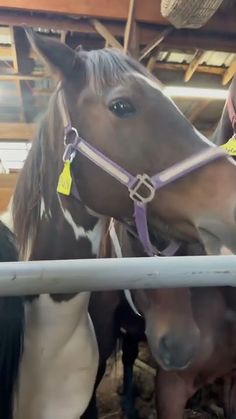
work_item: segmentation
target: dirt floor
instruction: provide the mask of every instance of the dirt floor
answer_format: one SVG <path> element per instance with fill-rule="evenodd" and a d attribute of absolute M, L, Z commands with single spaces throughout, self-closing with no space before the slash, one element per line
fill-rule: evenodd
<path fill-rule="evenodd" d="M 154 395 L 154 375 L 155 371 L 153 362 L 146 346 L 142 345 L 134 370 L 135 394 L 137 394 L 135 405 L 140 419 L 157 419 L 155 408 Z M 121 405 L 122 385 L 122 365 L 120 357 L 119 355 L 117 361 L 112 360 L 110 361 L 104 378 L 99 388 L 98 395 L 99 419 L 120 419 L 125 417 L 122 413 Z M 210 400 L 208 391 L 208 399 L 204 406 L 197 406 L 194 410 L 186 409 L 186 414 L 185 419 L 223 419 L 222 409 L 218 406 L 211 396 Z"/>

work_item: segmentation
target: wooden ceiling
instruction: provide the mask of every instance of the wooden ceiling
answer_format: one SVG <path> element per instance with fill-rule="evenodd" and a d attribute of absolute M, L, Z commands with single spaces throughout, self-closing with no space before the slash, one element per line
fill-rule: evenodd
<path fill-rule="evenodd" d="M 31 140 L 38 115 L 45 107 L 52 88 L 51 82 L 46 70 L 38 61 L 35 55 L 30 49 L 22 26 L 30 26 L 50 36 L 58 38 L 72 47 L 82 44 L 86 48 L 101 48 L 105 46 L 113 46 L 129 52 L 149 68 L 163 83 L 180 84 L 221 87 L 229 83 L 236 69 L 236 63 L 234 55 L 231 62 L 221 65 L 208 63 L 204 58 L 205 51 L 214 51 L 217 60 L 217 51 L 236 55 L 236 31 L 235 26 L 236 2 L 227 0 L 206 26 L 198 30 L 188 29 L 176 30 L 160 14 L 160 0 L 45 0 L 10 0 L 0 0 L 0 141 L 15 141 Z M 221 112 L 223 103 L 203 100 L 189 102 L 183 99 L 177 102 L 191 121 L 207 132 L 213 129 Z M 16 180 L 16 175 L 11 175 L 6 182 L 6 175 L 0 175 L 0 212 L 5 206 Z M 161 58 L 165 53 L 167 58 L 173 51 L 183 54 L 183 60 L 174 62 Z M 13 86 L 12 103 L 8 97 L 9 93 L 4 90 L 4 84 L 9 90 Z M 185 61 L 185 54 L 190 55 L 190 60 Z M 2 42 L 5 36 L 10 42 Z"/>

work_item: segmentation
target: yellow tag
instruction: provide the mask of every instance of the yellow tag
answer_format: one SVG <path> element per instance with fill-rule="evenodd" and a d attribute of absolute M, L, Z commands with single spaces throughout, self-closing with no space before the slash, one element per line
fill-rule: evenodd
<path fill-rule="evenodd" d="M 66 160 L 64 164 L 64 167 L 59 177 L 58 182 L 57 188 L 57 192 L 67 196 L 71 195 L 70 194 L 72 182 L 72 179 L 70 169 L 70 161 L 68 160 Z"/>
<path fill-rule="evenodd" d="M 232 156 L 236 156 L 236 137 L 234 136 L 230 138 L 226 143 L 221 146 L 224 150 L 228 152 L 228 154 Z"/>

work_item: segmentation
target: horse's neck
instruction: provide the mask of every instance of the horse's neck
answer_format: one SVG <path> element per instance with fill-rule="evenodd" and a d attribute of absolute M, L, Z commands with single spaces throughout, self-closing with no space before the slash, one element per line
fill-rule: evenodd
<path fill-rule="evenodd" d="M 54 259 L 93 258 L 98 256 L 103 232 L 105 227 L 106 219 L 102 217 L 91 215 L 88 209 L 80 202 L 71 197 L 65 198 L 55 194 L 55 199 L 49 204 L 47 198 L 41 194 L 40 213 L 40 218 L 38 226 L 36 239 L 32 249 L 30 259 Z"/>
<path fill-rule="evenodd" d="M 17 413 L 14 419 L 36 419 L 45 417 L 52 418 L 70 419 L 81 416 L 90 400 L 96 376 L 98 364 L 98 349 L 94 331 L 88 313 L 89 293 L 82 292 L 76 295 L 42 295 L 26 303 L 25 308 L 26 317 L 25 322 L 25 344 L 19 379 L 19 391 L 17 395 Z M 31 259 L 51 259 L 84 258 L 96 257 L 99 251 L 104 222 L 103 218 L 91 216 L 86 208 L 80 203 L 69 197 L 63 200 L 58 197 L 50 204 L 46 197 L 41 195 L 40 219 L 37 228 L 36 239 L 31 254 Z"/>

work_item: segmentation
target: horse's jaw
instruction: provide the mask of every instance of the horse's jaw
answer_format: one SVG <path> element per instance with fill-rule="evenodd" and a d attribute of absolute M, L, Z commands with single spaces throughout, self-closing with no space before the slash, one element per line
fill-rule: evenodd
<path fill-rule="evenodd" d="M 236 224 L 232 222 L 226 222 L 218 219 L 214 220 L 215 219 L 209 220 L 200 220 L 197 226 L 199 237 L 208 255 L 225 255 L 236 254 Z"/>

